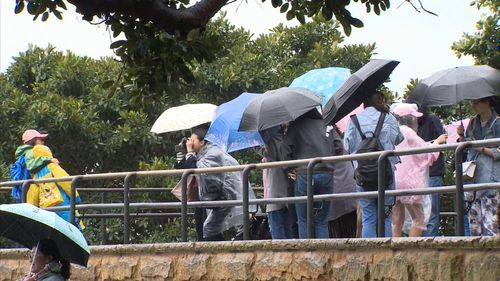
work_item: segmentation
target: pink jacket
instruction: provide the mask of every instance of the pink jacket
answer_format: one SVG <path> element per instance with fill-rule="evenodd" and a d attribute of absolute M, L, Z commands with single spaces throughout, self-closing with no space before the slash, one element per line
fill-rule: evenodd
<path fill-rule="evenodd" d="M 400 190 L 407 189 L 422 188 L 428 186 L 427 181 L 427 170 L 439 156 L 439 152 L 435 152 L 433 153 L 429 153 L 409 155 L 401 156 L 401 162 L 396 165 L 395 179 L 396 183 L 396 189 Z M 399 127 L 404 137 L 403 142 L 396 146 L 397 150 L 407 149 L 431 145 L 430 143 L 426 142 L 421 138 L 417 134 L 414 130 L 404 125 Z M 421 203 L 423 199 L 422 195 L 417 195 L 413 196 L 406 196 L 398 197 L 398 200 L 406 204 Z"/>

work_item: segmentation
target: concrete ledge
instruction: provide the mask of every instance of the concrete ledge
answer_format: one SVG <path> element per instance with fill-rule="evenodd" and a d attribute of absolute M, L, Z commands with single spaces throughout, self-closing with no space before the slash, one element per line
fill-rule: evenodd
<path fill-rule="evenodd" d="M 446 281 L 467 280 L 496 281 L 500 280 L 500 237 L 441 237 L 437 238 L 405 238 L 301 240 L 184 243 L 129 245 L 93 246 L 88 268 L 72 267 L 72 280 L 265 280 L 336 280 L 340 281 L 401 280 L 441 280 Z M 0 253 L 0 281 L 18 279 L 28 270 L 29 264 L 26 258 L 27 249 L 2 249 Z"/>

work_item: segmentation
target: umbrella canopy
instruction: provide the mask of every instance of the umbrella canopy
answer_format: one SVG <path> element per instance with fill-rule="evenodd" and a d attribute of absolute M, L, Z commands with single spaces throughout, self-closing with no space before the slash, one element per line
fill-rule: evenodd
<path fill-rule="evenodd" d="M 90 249 L 82 233 L 77 228 L 60 217 L 54 212 L 46 211 L 30 204 L 23 203 L 21 204 L 4 204 L 0 205 L 0 235 L 12 240 L 29 248 L 35 246 L 40 239 L 51 239 L 56 243 L 62 257 L 66 259 L 70 262 L 84 266 L 87 266 L 88 259 L 90 254 Z"/>
<path fill-rule="evenodd" d="M 214 116 L 215 111 L 217 107 L 216 105 L 205 103 L 200 104 L 188 104 L 170 108 L 163 112 L 155 122 L 150 131 L 157 134 L 181 130 L 186 130 L 205 123 L 211 122 Z"/>
<path fill-rule="evenodd" d="M 326 124 L 336 123 L 352 111 L 362 103 L 366 94 L 375 90 L 386 81 L 394 69 L 399 63 L 398 61 L 377 59 L 373 59 L 349 77 L 340 88 L 337 92 L 327 103 L 323 111 L 323 117 Z"/>
<path fill-rule="evenodd" d="M 239 131 L 260 131 L 292 121 L 311 110 L 320 105 L 322 98 L 309 90 L 302 88 L 290 88 L 284 87 L 279 89 L 267 92 L 259 96 L 249 103 L 244 112 L 239 127 Z"/>
<path fill-rule="evenodd" d="M 305 88 L 321 96 L 322 96 L 322 106 L 325 106 L 327 102 L 340 87 L 349 77 L 351 73 L 349 69 L 345 68 L 337 67 L 329 67 L 327 68 L 313 69 L 298 77 L 294 79 L 290 86 L 291 87 L 298 87 Z"/>
<path fill-rule="evenodd" d="M 500 94 L 500 71 L 487 65 L 482 65 L 478 66 L 469 66 L 457 67 L 443 70 L 435 73 L 429 77 L 422 80 L 408 98 L 409 101 L 423 105 L 435 106 L 438 105 L 452 105 L 468 99 L 477 99 Z"/>
<path fill-rule="evenodd" d="M 223 148 L 228 152 L 231 152 L 264 144 L 261 135 L 257 132 L 238 131 L 239 125 L 244 111 L 247 105 L 261 94 L 244 93 L 234 99 L 217 107 L 214 118 L 209 128 L 205 139 Z"/>

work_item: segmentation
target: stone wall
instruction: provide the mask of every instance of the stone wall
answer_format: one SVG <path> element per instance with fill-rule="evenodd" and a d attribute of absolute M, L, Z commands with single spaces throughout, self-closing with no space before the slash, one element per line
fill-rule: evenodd
<path fill-rule="evenodd" d="M 72 267 L 72 280 L 90 281 L 135 280 L 157 281 L 162 280 L 318 280 L 353 281 L 389 280 L 400 281 L 436 280 L 449 281 L 500 281 L 500 237 L 494 238 L 466 238 L 370 239 L 306 240 L 192 243 L 135 245 L 96 246 L 91 248 L 92 254 L 87 268 Z M 0 251 L 0 281 L 15 280 L 27 272 L 29 265 L 26 259 L 27 250 L 10 249 Z"/>

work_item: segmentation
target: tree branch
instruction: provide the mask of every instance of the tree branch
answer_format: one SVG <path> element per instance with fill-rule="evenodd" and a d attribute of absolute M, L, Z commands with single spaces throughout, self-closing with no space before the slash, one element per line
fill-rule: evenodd
<path fill-rule="evenodd" d="M 168 31 L 178 30 L 182 32 L 187 32 L 193 29 L 206 26 L 209 20 L 226 4 L 228 0 L 202 0 L 190 7 L 186 8 L 174 8 L 167 6 L 163 0 L 68 0 L 68 2 L 76 6 L 77 12 L 88 18 L 95 16 L 102 17 L 107 14 L 125 14 L 142 20 L 151 21 L 156 25 Z"/>

